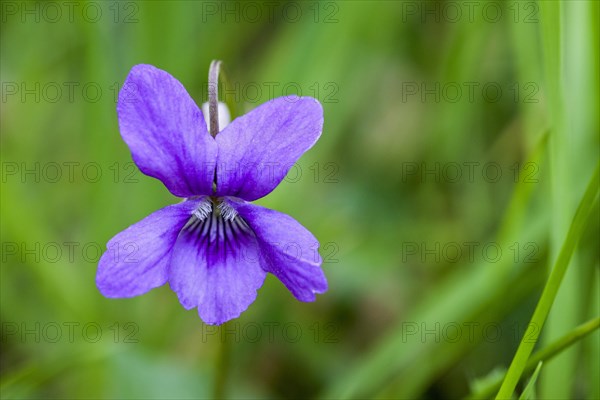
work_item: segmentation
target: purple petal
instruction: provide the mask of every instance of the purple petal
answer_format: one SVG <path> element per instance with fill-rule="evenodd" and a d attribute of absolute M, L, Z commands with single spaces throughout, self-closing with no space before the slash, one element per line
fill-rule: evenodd
<path fill-rule="evenodd" d="M 119 94 L 117 109 L 121 135 L 129 147 L 135 162 L 143 173 L 161 180 L 172 194 L 181 197 L 212 193 L 212 185 L 217 152 L 216 142 L 209 134 L 201 112 L 180 82 L 166 72 L 149 65 L 136 65 L 131 70 Z"/>
<path fill-rule="evenodd" d="M 262 266 L 266 271 L 275 275 L 292 293 L 298 300 L 307 302 L 315 300 L 315 293 L 324 293 L 327 289 L 327 280 L 321 268 L 322 260 L 318 252 L 319 242 L 310 232 L 293 218 L 285 214 L 269 209 L 245 202 L 229 201 L 229 203 L 249 225 L 255 233 L 261 250 Z"/>
<path fill-rule="evenodd" d="M 107 250 L 102 256 L 99 262 L 96 279 L 97 286 L 102 294 L 107 297 L 131 297 L 143 294 L 152 289 L 166 283 L 169 258 L 170 253 L 180 231 L 197 205 L 198 201 L 187 201 L 166 207 L 155 212 L 116 235 L 107 243 Z"/>
<path fill-rule="evenodd" d="M 250 201 L 260 198 L 271 192 L 281 181 L 300 156 L 315 144 L 321 133 L 323 124 L 323 111 L 319 101 L 309 97 L 295 97 L 289 96 L 272 100 L 233 121 L 215 137 L 218 144 L 217 171 L 217 192 L 219 196 L 234 196 Z"/>
<path fill-rule="evenodd" d="M 182 231 L 174 246 L 169 273 L 169 282 L 172 290 L 176 292 L 181 303 L 187 310 L 196 307 L 201 318 L 206 324 L 221 324 L 240 315 L 255 300 L 258 290 L 263 284 L 266 273 L 260 266 L 256 240 L 250 229 L 238 218 L 227 220 L 211 212 L 203 220 L 193 217 Z"/>

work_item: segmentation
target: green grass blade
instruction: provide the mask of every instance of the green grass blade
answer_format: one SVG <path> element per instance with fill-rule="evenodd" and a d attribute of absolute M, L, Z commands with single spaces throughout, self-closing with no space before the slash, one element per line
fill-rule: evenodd
<path fill-rule="evenodd" d="M 600 327 L 600 318 L 595 318 L 577 327 L 564 336 L 543 349 L 532 355 L 528 361 L 523 373 L 528 374 L 541 362 L 546 362 L 594 332 Z M 467 397 L 467 400 L 478 399 L 486 399 L 492 397 L 494 392 L 498 391 L 505 376 L 501 376 L 500 378 L 490 383 L 483 389 Z"/>
<path fill-rule="evenodd" d="M 597 196 L 600 165 L 597 165 L 596 169 L 577 210 L 570 228 L 543 292 L 534 312 L 532 319 L 519 346 L 496 399 L 506 399 L 510 398 L 523 372 L 529 357 L 538 339 L 539 335 L 548 315 L 568 266 L 572 254 L 585 225 L 589 213 Z"/>
<path fill-rule="evenodd" d="M 540 371 L 543 364 L 543 362 L 539 362 L 530 380 L 519 398 L 519 400 L 531 400 L 535 398 L 536 397 L 535 392 L 535 384 L 537 380 Z"/>

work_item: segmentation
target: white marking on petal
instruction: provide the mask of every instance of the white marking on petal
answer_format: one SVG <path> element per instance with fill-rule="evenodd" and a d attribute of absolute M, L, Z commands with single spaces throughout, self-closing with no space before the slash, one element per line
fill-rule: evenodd
<path fill-rule="evenodd" d="M 221 214 L 226 221 L 230 221 L 234 219 L 235 219 L 238 214 L 236 210 L 228 204 L 225 202 L 221 202 L 218 206 L 218 208 Z"/>
<path fill-rule="evenodd" d="M 202 201 L 201 201 L 198 206 L 193 212 L 193 214 L 198 220 L 202 221 L 211 213 L 212 209 L 212 203 L 210 200 L 206 199 Z"/>

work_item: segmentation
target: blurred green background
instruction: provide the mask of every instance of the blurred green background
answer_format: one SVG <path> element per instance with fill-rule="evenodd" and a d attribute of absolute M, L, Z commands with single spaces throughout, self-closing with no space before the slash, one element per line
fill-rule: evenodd
<path fill-rule="evenodd" d="M 410 1 L 236 2 L 162 1 L 33 2 L 1 1 L 1 153 L 2 157 L 0 315 L 2 326 L 0 365 L 1 398 L 211 398 L 219 376 L 225 378 L 227 398 L 413 398 L 454 399 L 479 391 L 503 372 L 513 357 L 584 190 L 599 159 L 599 3 L 595 1 L 421 2 Z M 203 325 L 195 311 L 185 311 L 167 286 L 133 299 L 112 300 L 101 297 L 94 282 L 99 253 L 112 236 L 155 210 L 177 201 L 160 182 L 137 172 L 118 130 L 115 98 L 130 68 L 137 63 L 151 63 L 179 79 L 199 105 L 206 100 L 207 69 L 212 59 L 224 60 L 235 90 L 226 94 L 243 113 L 272 98 L 292 93 L 317 97 L 325 109 L 323 136 L 275 191 L 257 203 L 291 214 L 319 238 L 330 289 L 314 303 L 298 303 L 277 279 L 269 275 L 253 306 L 221 330 Z M 599 313 L 599 211 L 596 203 L 542 335 L 541 348 Z M 596 332 L 543 366 L 536 390 L 539 398 L 600 398 L 599 371 L 600 336 Z"/>

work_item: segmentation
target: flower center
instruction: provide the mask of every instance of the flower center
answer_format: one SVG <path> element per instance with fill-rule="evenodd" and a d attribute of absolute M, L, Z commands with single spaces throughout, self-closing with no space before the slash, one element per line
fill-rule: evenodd
<path fill-rule="evenodd" d="M 183 228 L 181 234 L 188 237 L 192 238 L 193 241 L 206 248 L 207 254 L 215 252 L 228 255 L 237 253 L 238 247 L 254 237 L 254 233 L 243 218 L 222 198 L 212 197 L 205 197 L 193 212 L 191 217 Z"/>
<path fill-rule="evenodd" d="M 215 197 L 209 197 L 201 201 L 197 208 L 193 211 L 193 215 L 197 220 L 201 221 L 205 220 L 209 216 L 213 215 L 218 218 L 222 218 L 226 221 L 233 221 L 238 215 L 237 211 L 223 200 L 223 198 Z"/>

